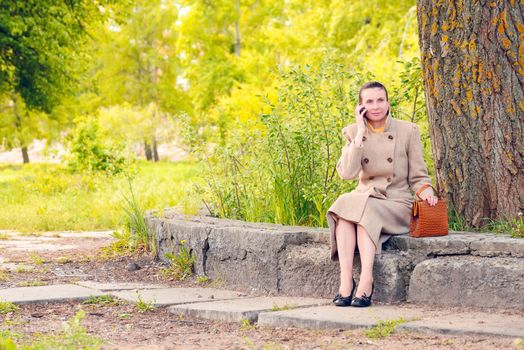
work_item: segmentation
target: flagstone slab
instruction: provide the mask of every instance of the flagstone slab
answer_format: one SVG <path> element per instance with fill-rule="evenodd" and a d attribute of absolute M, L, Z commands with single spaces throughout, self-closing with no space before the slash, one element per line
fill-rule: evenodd
<path fill-rule="evenodd" d="M 294 309 L 302 307 L 322 305 L 330 303 L 330 300 L 313 298 L 279 297 L 255 297 L 249 298 L 199 303 L 186 304 L 173 306 L 169 308 L 170 312 L 179 315 L 190 317 L 196 317 L 229 322 L 237 322 L 246 319 L 252 322 L 256 322 L 260 313 L 274 310 L 289 309 Z"/>
<path fill-rule="evenodd" d="M 516 312 L 512 314 L 507 314 L 492 312 L 472 312 L 441 309 L 435 309 L 427 310 L 422 307 L 382 305 L 374 306 L 366 308 L 323 306 L 276 312 L 264 312 L 259 314 L 258 324 L 275 327 L 290 327 L 320 329 L 341 329 L 370 328 L 382 321 L 395 321 L 399 323 L 395 332 L 414 332 L 440 334 L 483 335 L 513 337 L 524 337 L 524 313 Z"/>
<path fill-rule="evenodd" d="M 275 312 L 268 312 L 260 313 L 258 319 L 258 324 L 263 325 L 277 327 L 290 327 L 320 329 L 344 329 L 367 328 L 375 326 L 378 322 L 404 319 L 409 320 L 419 319 L 424 316 L 428 316 L 428 313 L 421 309 L 411 308 L 406 308 L 395 306 L 374 306 L 366 308 L 346 307 L 338 307 L 330 305 L 328 306 L 322 306 Z"/>
<path fill-rule="evenodd" d="M 32 271 L 34 270 L 34 266 L 18 263 L 1 263 L 0 261 L 0 269 L 9 271 L 14 272 L 27 272 Z"/>
<path fill-rule="evenodd" d="M 138 282 L 109 282 L 111 283 L 106 282 L 86 281 L 80 281 L 75 283 L 77 285 L 105 292 L 110 291 L 134 290 L 137 289 L 157 289 L 168 288 L 164 285 L 151 284 L 147 284 Z"/>
<path fill-rule="evenodd" d="M 31 287 L 20 287 L 0 290 L 0 300 L 19 304 L 54 302 L 64 302 L 76 300 L 84 300 L 92 296 L 99 296 L 104 294 L 102 292 L 84 287 L 71 284 L 57 284 L 59 285 L 54 285 Z"/>
<path fill-rule="evenodd" d="M 239 292 L 220 290 L 209 288 L 164 288 L 160 289 L 147 289 L 120 291 L 107 293 L 118 298 L 137 303 L 139 295 L 144 302 L 150 302 L 157 306 L 162 306 L 199 302 L 230 299 L 238 299 L 244 297 L 245 295 Z"/>
<path fill-rule="evenodd" d="M 480 335 L 490 335 L 516 337 L 524 337 L 524 314 L 520 315 L 511 315 L 492 313 L 469 312 L 467 313 L 454 313 L 429 319 L 424 319 L 400 325 L 396 330 L 418 331 L 424 333 L 457 334 Z"/>

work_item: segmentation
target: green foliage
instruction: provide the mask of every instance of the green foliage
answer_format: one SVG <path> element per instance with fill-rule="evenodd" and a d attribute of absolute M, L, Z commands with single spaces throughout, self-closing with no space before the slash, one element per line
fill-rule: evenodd
<path fill-rule="evenodd" d="M 9 275 L 7 271 L 1 268 L 0 269 L 0 281 L 3 282 L 7 282 L 9 279 Z"/>
<path fill-rule="evenodd" d="M 63 166 L 54 164 L 0 165 L 0 229 L 13 229 L 24 232 L 71 230 L 114 230 L 125 225 L 125 215 L 122 209 L 122 191 L 128 187 L 128 179 L 121 175 L 109 177 L 96 173 L 72 173 Z M 202 203 L 197 195 L 193 193 L 192 184 L 202 182 L 197 177 L 199 165 L 193 162 L 167 163 L 163 162 L 153 163 L 139 162 L 133 182 L 134 189 L 137 200 L 145 209 L 176 207 L 183 213 L 196 213 Z"/>
<path fill-rule="evenodd" d="M 32 253 L 29 258 L 30 258 L 31 262 L 35 265 L 42 265 L 45 261 L 44 259 L 40 257 L 37 253 Z"/>
<path fill-rule="evenodd" d="M 514 220 L 500 221 L 495 221 L 491 220 L 489 224 L 485 228 L 485 230 L 492 232 L 498 233 L 509 234 L 514 238 L 524 238 L 524 219 L 523 215 L 520 211 L 518 215 Z"/>
<path fill-rule="evenodd" d="M 26 281 L 18 283 L 18 286 L 21 287 L 29 287 L 44 286 L 48 284 L 49 283 L 37 280 L 33 280 L 35 281 Z"/>
<path fill-rule="evenodd" d="M 278 102 L 274 105 L 269 101 L 272 113 L 262 115 L 260 121 L 252 128 L 232 134 L 228 146 L 216 148 L 208 181 L 212 202 L 211 209 L 222 217 L 239 218 L 251 221 L 268 221 L 285 224 L 322 226 L 326 224 L 324 214 L 336 194 L 344 188 L 351 189 L 355 184 L 341 182 L 335 172 L 335 166 L 342 144 L 340 131 L 349 121 L 348 103 L 355 100 L 355 88 L 349 90 L 354 94 L 348 97 L 349 75 L 340 65 L 325 63 L 315 72 L 309 67 L 296 67 L 284 75 Z M 357 76 L 351 86 L 362 78 Z"/>
<path fill-rule="evenodd" d="M 290 305 L 286 304 L 282 306 L 278 306 L 277 304 L 274 304 L 271 309 L 271 311 L 282 311 L 289 310 L 293 309 L 297 307 L 296 305 Z"/>
<path fill-rule="evenodd" d="M 190 249 L 186 245 L 186 241 L 182 240 L 178 245 L 178 252 L 173 254 L 169 253 L 166 253 L 165 257 L 169 260 L 170 266 L 162 270 L 163 275 L 166 277 L 170 277 L 174 278 L 178 280 L 183 280 L 191 276 L 193 272 L 193 268 L 196 258 Z"/>
<path fill-rule="evenodd" d="M 11 334 L 11 332 L 2 330 L 0 330 L 0 349 L 5 350 L 15 350 L 17 349 L 16 344 L 14 339 L 15 335 Z"/>
<path fill-rule="evenodd" d="M 142 297 L 139 291 L 137 289 L 137 301 L 136 306 L 139 313 L 154 311 L 156 308 L 154 305 L 155 301 L 153 300 L 149 301 L 145 301 Z"/>
<path fill-rule="evenodd" d="M 38 350 L 43 349 L 71 350 L 82 349 L 91 350 L 100 349 L 104 341 L 96 337 L 88 335 L 82 324 L 82 321 L 85 317 L 85 313 L 83 310 L 79 310 L 72 319 L 68 320 L 63 326 L 63 329 L 61 333 L 57 335 L 44 335 L 40 336 L 28 347 L 25 346 L 21 349 L 31 349 Z"/>
<path fill-rule="evenodd" d="M 282 75 L 282 82 L 278 89 L 278 101 L 274 104 L 266 99 L 271 112 L 267 114 L 262 114 L 259 122 L 248 124 L 246 128 L 229 132 L 228 144 L 214 149 L 214 153 L 208 160 L 207 187 L 203 189 L 212 212 L 219 216 L 254 221 L 266 221 L 295 225 L 326 226 L 325 212 L 339 194 L 353 189 L 357 182 L 340 181 L 335 169 L 343 143 L 340 131 L 345 126 L 353 122 L 353 107 L 357 100 L 358 89 L 364 81 L 372 80 L 371 76 L 348 72 L 345 68 L 328 60 L 318 67 L 295 67 Z M 421 96 L 414 105 L 408 101 L 421 92 L 420 66 L 417 59 L 407 63 L 402 87 L 392 101 L 392 113 L 411 118 L 425 118 L 420 106 Z"/>
<path fill-rule="evenodd" d="M 113 296 L 107 295 L 102 295 L 100 296 L 92 296 L 82 302 L 83 304 L 87 305 L 106 306 L 110 306 L 117 305 L 119 302 Z"/>
<path fill-rule="evenodd" d="M 93 118 L 87 118 L 78 122 L 76 127 L 72 134 L 70 144 L 70 150 L 71 158 L 69 161 L 69 167 L 75 172 L 102 172 L 109 175 L 114 175 L 123 172 L 126 166 L 125 158 L 120 153 L 120 148 L 116 146 L 111 145 L 103 140 L 97 120 Z"/>
<path fill-rule="evenodd" d="M 19 307 L 11 302 L 4 302 L 0 300 L 0 314 L 3 315 L 8 313 L 15 312 L 19 310 Z"/>
<path fill-rule="evenodd" d="M 209 282 L 209 278 L 207 276 L 199 275 L 198 277 L 197 275 L 196 281 L 197 283 L 202 284 Z"/>
<path fill-rule="evenodd" d="M 149 252 L 151 249 L 149 242 L 148 228 L 145 219 L 145 211 L 138 202 L 133 190 L 131 179 L 128 177 L 129 195 L 124 197 L 124 202 L 123 209 L 125 213 L 125 220 L 124 229 L 130 234 L 129 236 L 131 243 L 131 249 L 135 250 L 140 249 L 144 249 Z"/>
<path fill-rule="evenodd" d="M 3 91 L 17 91 L 30 109 L 37 108 L 49 112 L 58 102 L 63 94 L 72 90 L 77 76 L 78 63 L 82 61 L 87 36 L 86 27 L 100 20 L 103 15 L 98 6 L 110 3 L 106 0 L 97 3 L 87 0 L 74 0 L 66 2 L 45 2 L 37 0 L 30 0 L 22 2 L 16 2 L 4 1 L 0 9 L 1 34 L 0 39 L 0 75 L 1 87 Z"/>
<path fill-rule="evenodd" d="M 245 332 L 246 331 L 251 331 L 256 330 L 256 324 L 251 322 L 249 319 L 242 319 L 240 322 L 241 330 Z"/>
<path fill-rule="evenodd" d="M 516 218 L 505 220 L 497 220 L 486 219 L 486 224 L 480 229 L 474 227 L 466 224 L 458 214 L 456 210 L 450 207 L 448 211 L 449 223 L 449 229 L 455 231 L 491 232 L 501 234 L 508 234 L 514 238 L 524 238 L 524 219 L 522 213 L 519 212 Z"/>
<path fill-rule="evenodd" d="M 408 321 L 404 320 L 406 319 L 400 318 L 399 319 L 386 321 L 380 321 L 374 326 L 370 329 L 365 331 L 365 335 L 369 338 L 374 339 L 378 339 L 387 337 L 391 335 L 395 330 L 397 326 Z"/>
<path fill-rule="evenodd" d="M 101 258 L 106 259 L 110 259 L 116 257 L 130 254 L 134 252 L 136 246 L 131 238 L 131 233 L 127 230 L 121 231 L 123 232 L 115 231 L 111 234 L 115 240 L 108 245 L 110 246 L 102 247 L 101 252 L 102 250 Z"/>

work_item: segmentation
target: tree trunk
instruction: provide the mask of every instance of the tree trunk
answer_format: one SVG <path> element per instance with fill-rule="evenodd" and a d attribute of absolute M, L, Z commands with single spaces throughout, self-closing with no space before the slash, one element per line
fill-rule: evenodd
<path fill-rule="evenodd" d="M 27 145 L 20 148 L 22 152 L 23 162 L 24 164 L 28 164 L 30 162 L 29 158 Z"/>
<path fill-rule="evenodd" d="M 152 151 L 151 146 L 148 141 L 144 141 L 144 147 L 146 159 L 147 161 L 151 161 L 153 159 L 152 155 Z"/>
<path fill-rule="evenodd" d="M 157 162 L 159 161 L 159 157 L 158 153 L 156 137 L 154 138 L 153 139 L 153 159 L 156 163 Z"/>
<path fill-rule="evenodd" d="M 467 224 L 478 227 L 486 223 L 487 219 L 504 220 L 516 217 L 519 211 L 524 211 L 524 12 L 523 1 L 500 1 L 487 3 L 469 0 L 450 1 L 418 0 L 419 35 L 431 140 L 439 189 L 449 198 L 451 205 Z"/>
<path fill-rule="evenodd" d="M 239 24 L 240 18 L 240 0 L 236 0 L 236 8 L 238 19 L 234 22 L 235 26 L 235 54 L 236 56 L 240 56 L 241 46 L 241 40 Z"/>

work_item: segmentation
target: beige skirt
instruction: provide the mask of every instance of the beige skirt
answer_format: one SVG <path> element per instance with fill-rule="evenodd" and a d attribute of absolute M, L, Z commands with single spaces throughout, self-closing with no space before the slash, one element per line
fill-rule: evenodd
<path fill-rule="evenodd" d="M 396 201 L 392 199 L 381 199 L 373 197 L 368 197 L 362 214 L 359 220 L 345 216 L 344 210 L 338 209 L 335 204 L 329 209 L 326 215 L 330 231 L 331 249 L 331 260 L 338 260 L 338 254 L 336 240 L 336 226 L 339 218 L 341 218 L 362 226 L 368 233 L 376 248 L 376 253 L 380 255 L 382 244 L 386 241 L 393 235 L 407 234 L 409 231 L 409 226 L 411 211 L 411 204 L 405 201 Z"/>

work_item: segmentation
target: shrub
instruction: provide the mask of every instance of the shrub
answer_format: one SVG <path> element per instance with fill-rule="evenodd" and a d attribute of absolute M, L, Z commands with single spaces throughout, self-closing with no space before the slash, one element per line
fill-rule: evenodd
<path fill-rule="evenodd" d="M 121 146 L 111 145 L 102 135 L 96 118 L 92 117 L 79 120 L 71 135 L 69 145 L 71 157 L 68 163 L 71 170 L 75 172 L 102 172 L 110 175 L 114 175 L 122 172 L 125 168 L 125 159 L 121 154 Z"/>

